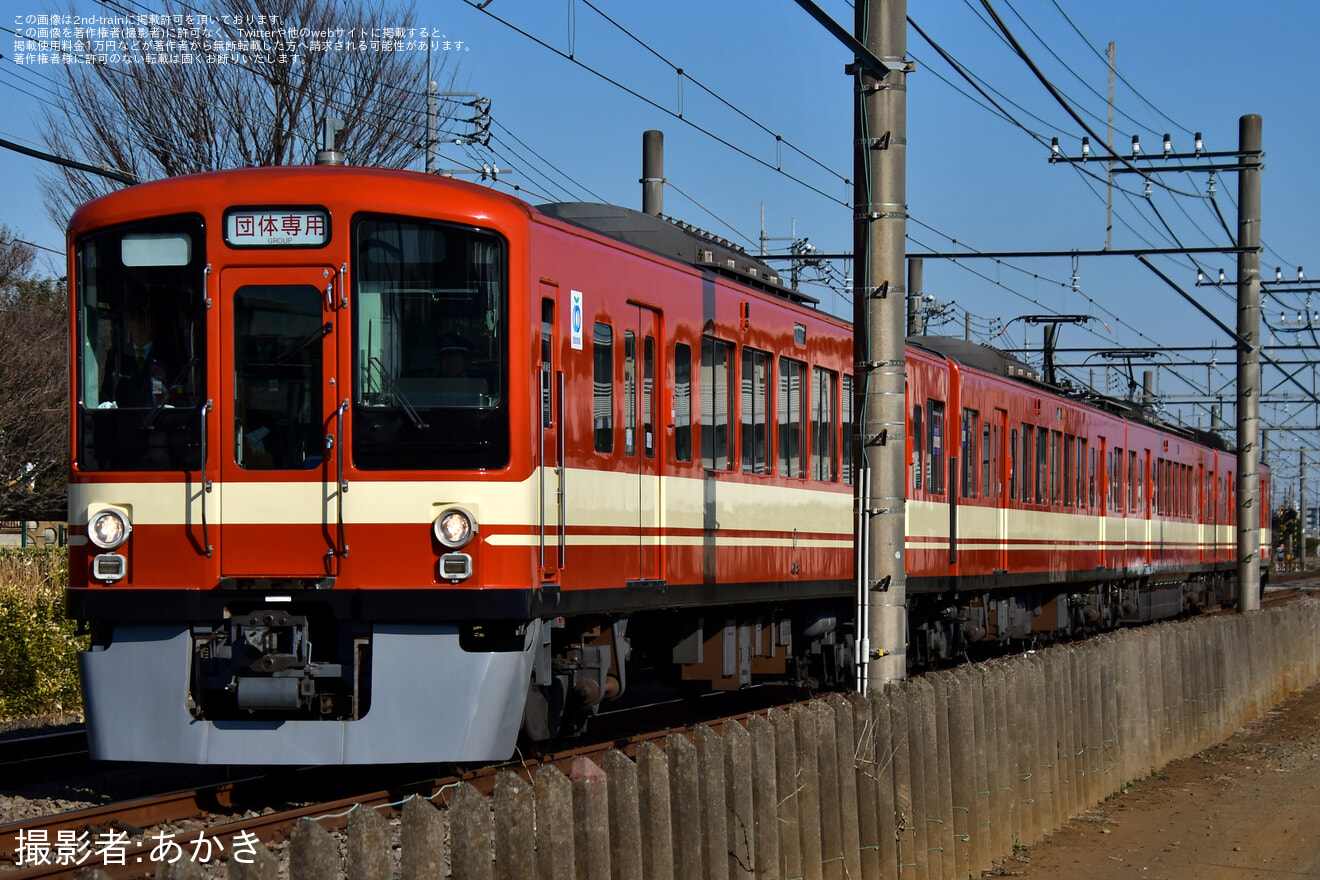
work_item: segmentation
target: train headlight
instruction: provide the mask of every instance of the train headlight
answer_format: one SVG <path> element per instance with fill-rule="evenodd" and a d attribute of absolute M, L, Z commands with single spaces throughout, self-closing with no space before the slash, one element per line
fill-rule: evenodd
<path fill-rule="evenodd" d="M 433 524 L 433 531 L 438 541 L 447 548 L 458 549 L 469 543 L 478 531 L 478 526 L 474 518 L 466 509 L 453 507 L 442 511 Z"/>
<path fill-rule="evenodd" d="M 108 550 L 114 549 L 122 545 L 128 538 L 131 533 L 132 527 L 126 515 L 121 511 L 114 509 L 106 509 L 96 514 L 88 524 L 88 538 L 98 547 Z"/>

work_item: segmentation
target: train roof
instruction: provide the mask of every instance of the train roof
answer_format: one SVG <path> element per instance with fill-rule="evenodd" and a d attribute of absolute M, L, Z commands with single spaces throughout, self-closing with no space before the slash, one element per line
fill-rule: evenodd
<path fill-rule="evenodd" d="M 1056 386 L 1045 383 L 1040 373 L 1028 364 L 992 346 L 963 340 L 955 337 L 924 335 L 906 338 L 908 345 L 928 351 L 977 370 L 1037 387 L 1043 391 L 1065 397 L 1173 435 L 1177 435 L 1220 451 L 1231 451 L 1233 447 L 1219 433 L 1161 421 L 1149 408 L 1141 403 L 1108 396 L 1088 387 L 1078 387 L 1070 385 Z"/>
<path fill-rule="evenodd" d="M 971 342 L 954 337 L 921 335 L 907 337 L 907 345 L 921 348 L 991 374 L 1040 383 L 1041 379 L 1040 373 L 1028 364 L 1015 358 L 1001 350 L 985 344 Z"/>
<path fill-rule="evenodd" d="M 545 215 L 678 261 L 712 271 L 801 305 L 816 307 L 820 300 L 785 285 L 776 271 L 730 242 L 670 218 L 648 214 L 628 208 L 600 203 L 566 202 L 539 205 L 536 209 Z"/>

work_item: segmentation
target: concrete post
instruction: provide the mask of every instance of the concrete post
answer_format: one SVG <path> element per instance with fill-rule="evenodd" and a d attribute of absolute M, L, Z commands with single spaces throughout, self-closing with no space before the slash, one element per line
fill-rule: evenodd
<path fill-rule="evenodd" d="M 572 760 L 570 777 L 573 794 L 573 814 L 577 836 L 576 847 L 576 862 L 578 880 L 611 880 L 611 864 L 609 822 L 609 782 L 603 770 L 586 756 L 577 756 Z"/>
<path fill-rule="evenodd" d="M 681 734 L 671 734 L 666 738 L 665 753 L 667 759 L 670 790 L 671 827 L 674 841 L 681 844 L 674 848 L 674 876 L 681 878 L 705 876 L 701 842 L 703 828 L 699 809 L 700 793 L 700 774 L 696 747 Z"/>
<path fill-rule="evenodd" d="M 643 186 L 642 205 L 643 213 L 653 216 L 662 215 L 664 210 L 664 150 L 663 131 L 648 130 L 643 132 L 643 176 L 641 182 Z"/>
<path fill-rule="evenodd" d="M 702 876 L 723 877 L 728 874 L 729 844 L 727 832 L 727 812 L 723 739 L 708 725 L 702 724 L 696 728 L 694 739 L 697 751 L 700 792 L 699 793 L 703 869 Z"/>
<path fill-rule="evenodd" d="M 918 862 L 915 832 L 913 788 L 913 773 L 910 759 L 908 697 L 900 684 L 887 687 L 884 694 L 889 702 L 891 740 L 893 747 L 894 810 L 897 842 L 898 876 L 903 880 L 917 877 Z"/>
<path fill-rule="evenodd" d="M 820 800 L 820 785 L 819 762 L 816 741 L 816 722 L 810 710 L 799 704 L 791 708 L 796 749 L 798 807 L 802 876 L 808 880 L 820 880 L 823 876 L 822 861 L 823 857 Z"/>
<path fill-rule="evenodd" d="M 463 782 L 459 787 L 449 808 L 450 835 L 449 840 L 453 876 L 478 880 L 493 880 L 493 865 L 491 855 L 493 836 L 492 816 L 487 798 L 471 785 Z M 338 854 L 333 840 L 327 832 L 333 858 L 328 871 L 310 871 L 300 876 L 337 877 Z M 609 880 L 607 857 L 604 874 L 579 874 L 590 880 Z"/>
<path fill-rule="evenodd" d="M 1006 708 L 1012 775 L 1015 841 L 1026 846 L 1034 844 L 1037 840 L 1034 826 L 1033 775 L 1030 768 L 1033 763 L 1034 737 L 1032 730 L 1033 721 L 1030 717 L 1030 704 L 1029 685 L 1023 658 L 1019 656 L 1009 660 L 1004 664 Z"/>
<path fill-rule="evenodd" d="M 643 863 L 647 868 L 647 876 L 656 880 L 674 880 L 675 847 L 672 834 L 672 810 L 667 756 L 654 743 L 643 743 L 637 750 L 638 793 L 640 814 L 648 818 L 641 824 L 640 852 Z M 773 760 L 767 762 L 773 773 Z"/>
<path fill-rule="evenodd" d="M 877 788 L 880 776 L 880 764 L 877 758 L 877 746 L 871 701 L 859 694 L 851 694 L 849 700 L 853 731 L 853 748 L 852 757 L 855 763 L 854 774 L 857 808 L 858 844 L 861 877 L 867 880 L 876 880 L 881 877 L 880 839 L 885 830 L 879 817 Z"/>
<path fill-rule="evenodd" d="M 778 818 L 779 795 L 777 781 L 775 732 L 771 724 L 765 716 L 755 715 L 748 722 L 748 729 L 751 739 L 751 755 L 754 821 L 753 837 L 756 856 L 757 877 L 785 876 L 781 871 L 779 839 L 781 831 Z"/>
<path fill-rule="evenodd" d="M 1017 794 L 1013 771 L 1016 765 L 1016 745 L 1010 737 L 1007 686 L 1003 664 L 993 664 L 986 677 L 986 706 L 987 734 L 995 737 L 996 763 L 992 768 L 991 787 L 996 803 L 994 834 L 996 856 L 1003 857 L 1009 853 L 1018 837 L 1020 826 L 1019 814 L 1016 808 Z"/>
<path fill-rule="evenodd" d="M 499 819 L 494 826 L 495 880 L 515 880 L 519 878 L 535 876 L 535 798 L 533 785 L 512 772 L 504 772 L 496 778 L 492 797 L 495 813 Z M 373 875 L 380 877 L 392 876 L 386 848 L 385 873 Z M 356 876 L 350 871 L 349 877 Z"/>
<path fill-rule="evenodd" d="M 405 803 L 401 812 L 401 829 L 400 874 L 403 880 L 417 880 L 417 878 L 442 876 L 446 869 L 445 860 L 445 842 L 448 830 L 446 819 L 431 802 L 423 798 L 412 798 Z M 539 875 L 554 880 L 572 876 L 573 868 L 570 815 L 567 831 L 569 841 L 567 873 L 553 874 L 546 872 Z"/>
<path fill-rule="evenodd" d="M 856 76 L 855 174 L 854 295 L 855 359 L 859 366 L 855 387 L 860 437 L 859 453 L 869 471 L 869 497 L 858 498 L 859 535 L 866 535 L 866 557 L 871 570 L 858 572 L 859 605 L 866 607 L 868 620 L 860 650 L 867 664 L 862 684 L 904 680 L 907 670 L 906 562 L 905 557 L 905 311 L 904 280 L 906 216 L 906 91 L 903 65 L 906 54 L 906 0 L 863 0 L 856 4 L 856 36 L 874 55 L 894 68 L 881 81 L 859 63 Z"/>
<path fill-rule="evenodd" d="M 775 732 L 775 763 L 777 768 L 776 787 L 780 794 L 777 803 L 780 875 L 786 877 L 805 877 L 802 859 L 800 827 L 800 797 L 795 724 L 789 714 L 779 709 L 772 709 L 769 714 L 769 720 Z"/>
<path fill-rule="evenodd" d="M 1258 438 L 1260 394 L 1260 283 L 1262 118 L 1255 114 L 1239 117 L 1239 148 L 1243 170 L 1239 171 L 1238 247 L 1248 249 L 1238 254 L 1237 335 L 1247 343 L 1237 351 L 1237 542 L 1239 610 L 1243 612 L 1260 609 L 1260 521 L 1263 500 L 1260 496 Z"/>
<path fill-rule="evenodd" d="M 968 679 L 959 670 L 942 676 L 947 695 L 947 727 L 950 761 L 951 800 L 955 854 L 955 877 L 978 876 L 976 853 L 978 842 L 976 830 L 978 821 L 974 763 L 975 755 L 975 730 Z"/>
<path fill-rule="evenodd" d="M 924 261 L 919 257 L 910 257 L 908 261 L 908 274 L 907 295 L 908 317 L 907 336 L 919 336 L 924 334 L 924 322 L 922 306 Z"/>
<path fill-rule="evenodd" d="M 866 696 L 871 707 L 872 722 L 875 735 L 876 784 L 876 809 L 878 820 L 880 855 L 880 877 L 884 880 L 896 880 L 899 876 L 899 846 L 895 831 L 899 824 L 895 803 L 896 781 L 896 746 L 894 741 L 890 703 L 890 688 L 877 688 Z"/>
<path fill-rule="evenodd" d="M 389 837 L 389 825 L 376 809 L 359 808 L 353 811 L 348 818 L 346 832 L 346 856 L 345 873 L 350 878 L 384 878 L 393 876 L 392 848 Z M 530 827 L 527 833 L 529 845 L 526 851 L 530 854 L 534 848 Z"/>
<path fill-rule="evenodd" d="M 922 677 L 921 682 L 933 692 L 932 714 L 928 719 L 928 739 L 932 739 L 929 725 L 933 725 L 938 763 L 938 787 L 936 804 L 939 821 L 937 825 L 943 878 L 953 880 L 958 877 L 957 851 L 958 847 L 955 835 L 954 803 L 952 773 L 952 749 L 948 719 L 949 692 L 945 680 L 937 674 L 929 674 Z"/>
<path fill-rule="evenodd" d="M 993 794 L 990 768 L 997 765 L 995 739 L 988 729 L 989 720 L 986 711 L 986 680 L 983 670 L 968 670 L 967 675 L 971 706 L 974 737 L 973 772 L 976 824 L 971 832 L 977 840 L 976 853 L 977 860 L 973 865 L 975 877 L 991 869 L 994 857 L 998 854 L 994 847 L 994 824 L 997 818 L 994 809 L 996 802 Z"/>
<path fill-rule="evenodd" d="M 290 835 L 289 848 L 290 863 L 299 866 L 301 876 L 314 877 L 333 877 L 339 872 L 339 854 L 335 838 L 314 820 L 303 818 L 295 825 Z M 486 853 L 487 869 L 485 876 L 489 876 L 489 852 Z M 482 874 L 471 874 L 479 878 Z"/>
<path fill-rule="evenodd" d="M 933 756 L 925 729 L 926 712 L 922 692 L 914 679 L 900 683 L 898 690 L 900 697 L 907 705 L 907 731 L 910 762 L 913 834 L 915 849 L 917 880 L 937 879 L 941 876 L 938 870 L 931 872 L 931 813 L 928 787 Z"/>
<path fill-rule="evenodd" d="M 808 706 L 809 714 L 815 726 L 811 737 L 816 749 L 816 764 L 820 782 L 819 796 L 822 872 L 824 880 L 843 880 L 845 874 L 843 857 L 840 778 L 837 756 L 837 744 L 834 714 L 831 708 L 822 700 L 813 700 Z"/>
<path fill-rule="evenodd" d="M 639 845 L 642 837 L 639 803 L 638 772 L 636 764 L 622 752 L 610 750 L 602 758 L 602 768 L 608 778 L 608 795 L 609 851 L 614 880 L 641 880 L 643 874 L 642 851 Z"/>
<path fill-rule="evenodd" d="M 732 878 L 753 877 L 757 873 L 760 855 L 755 846 L 754 827 L 755 822 L 750 732 L 736 721 L 727 721 L 723 727 L 725 775 L 726 827 L 728 850 L 728 876 Z"/>
<path fill-rule="evenodd" d="M 857 744 L 854 729 L 855 721 L 852 703 L 840 694 L 830 694 L 827 703 L 833 717 L 835 746 L 834 751 L 837 768 L 839 798 L 841 847 L 843 855 L 844 875 L 849 878 L 857 878 L 862 876 L 858 801 L 856 759 Z"/>

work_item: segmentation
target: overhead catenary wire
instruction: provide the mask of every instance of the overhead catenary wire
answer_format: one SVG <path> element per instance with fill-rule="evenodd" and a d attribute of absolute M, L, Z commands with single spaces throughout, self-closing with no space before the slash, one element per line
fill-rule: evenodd
<path fill-rule="evenodd" d="M 852 207 L 848 201 L 831 195 L 821 188 L 752 153 L 657 101 L 644 95 L 635 89 L 577 59 L 574 55 L 566 53 L 511 22 L 496 15 L 488 7 L 464 0 L 469 5 L 523 37 L 656 110 L 680 122 L 755 164 L 779 174 L 831 202 L 846 207 Z"/>

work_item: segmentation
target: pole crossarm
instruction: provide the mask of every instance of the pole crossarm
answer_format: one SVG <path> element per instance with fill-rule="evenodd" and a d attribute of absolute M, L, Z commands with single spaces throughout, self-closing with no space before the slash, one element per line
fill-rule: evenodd
<path fill-rule="evenodd" d="M 1217 254 L 1239 254 L 1249 252 L 1259 252 L 1260 248 L 1246 248 L 1238 246 L 1206 246 L 1200 247 L 1114 249 L 1052 251 L 1048 250 L 1032 251 L 1005 251 L 925 252 L 908 254 L 909 258 L 957 259 L 1003 259 L 1092 257 L 1111 256 L 1151 256 Z"/>
<path fill-rule="evenodd" d="M 1211 254 L 1238 254 L 1257 249 L 1249 249 L 1233 245 L 1221 246 L 1158 248 L 1067 250 L 933 252 L 917 252 L 905 254 L 908 259 L 921 258 L 958 260 L 963 259 L 996 259 L 1061 258 L 1117 256 L 1173 256 Z M 810 259 L 829 260 L 853 259 L 854 253 L 827 253 L 813 252 Z M 802 254 L 757 254 L 758 260 L 767 261 L 802 259 Z"/>
<path fill-rule="evenodd" d="M 1256 346 L 1252 345 L 1207 309 L 1158 268 L 1143 257 L 1139 257 L 1140 261 L 1178 293 L 1231 338 L 1240 352 L 1255 348 L 1260 350 L 1260 357 L 1285 375 L 1286 379 L 1300 390 L 1315 403 L 1320 404 L 1320 397 L 1283 368 L 1283 364 Z"/>
<path fill-rule="evenodd" d="M 811 0 L 796 0 L 799 6 L 809 13 L 813 18 L 856 55 L 858 62 L 881 79 L 893 70 L 904 70 L 902 66 L 896 67 L 886 63 L 876 56 L 863 44 Z"/>

